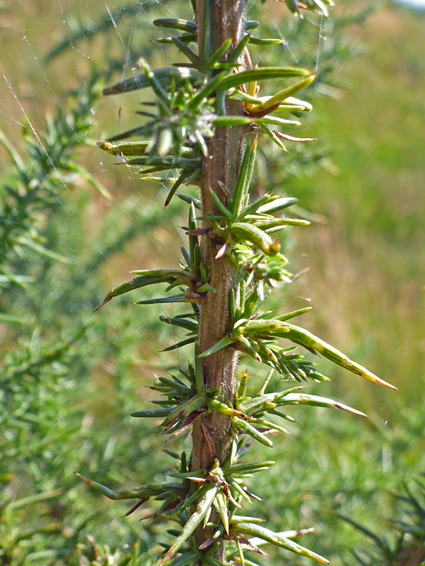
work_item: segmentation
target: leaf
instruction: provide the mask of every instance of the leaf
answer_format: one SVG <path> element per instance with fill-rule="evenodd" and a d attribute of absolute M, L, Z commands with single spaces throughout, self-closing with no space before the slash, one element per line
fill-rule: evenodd
<path fill-rule="evenodd" d="M 89 479 L 76 472 L 73 473 L 82 480 L 99 491 L 104 495 L 110 499 L 115 500 L 120 500 L 136 498 L 141 498 L 147 496 L 152 496 L 161 491 L 160 484 L 154 484 L 140 487 L 133 490 L 124 490 L 116 492 L 97 482 Z"/>
<path fill-rule="evenodd" d="M 214 501 L 214 505 L 219 515 L 223 525 L 226 533 L 229 534 L 229 520 L 227 504 L 227 499 L 222 491 L 218 491 Z"/>
<path fill-rule="evenodd" d="M 188 170 L 192 171 L 199 167 L 199 163 L 200 163 L 198 159 L 191 159 L 168 156 L 162 157 L 155 157 L 147 156 L 145 157 L 137 157 L 126 161 L 121 164 L 131 165 L 138 165 L 142 166 L 145 165 L 160 166 L 168 169 L 179 168 Z"/>
<path fill-rule="evenodd" d="M 311 75 L 311 72 L 305 69 L 290 67 L 260 67 L 260 68 L 243 71 L 233 74 L 222 79 L 220 85 L 220 90 L 227 90 L 234 87 L 240 86 L 247 83 L 278 78 L 287 78 L 297 76 Z"/>
<path fill-rule="evenodd" d="M 227 335 L 214 345 L 203 352 L 197 357 L 202 358 L 209 356 L 230 345 L 234 343 L 236 341 Z"/>
<path fill-rule="evenodd" d="M 238 390 L 237 397 L 239 401 L 238 402 L 245 397 L 247 384 L 248 377 L 248 373 L 249 372 L 245 371 L 240 379 Z"/>
<path fill-rule="evenodd" d="M 230 54 L 227 59 L 228 62 L 231 63 L 236 66 L 237 63 L 239 58 L 248 44 L 250 38 L 249 34 L 242 38 L 242 39 L 235 48 Z"/>
<path fill-rule="evenodd" d="M 306 142 L 317 141 L 317 138 L 301 138 L 288 135 L 278 131 L 274 131 L 274 132 L 278 137 L 289 141 L 305 143 Z M 260 122 L 259 120 L 258 123 Z"/>
<path fill-rule="evenodd" d="M 273 214 L 289 207 L 298 202 L 298 199 L 291 197 L 282 197 L 278 198 L 274 197 L 273 200 L 259 206 L 256 210 L 257 213 L 262 213 Z"/>
<path fill-rule="evenodd" d="M 274 45 L 279 45 L 285 42 L 280 38 L 260 38 L 252 36 L 250 36 L 249 43 L 255 45 L 265 46 Z"/>
<path fill-rule="evenodd" d="M 251 422 L 262 427 L 262 428 L 275 430 L 284 434 L 290 434 L 288 430 L 274 423 L 258 418 L 251 418 L 250 421 Z"/>
<path fill-rule="evenodd" d="M 398 390 L 396 387 L 386 382 L 359 364 L 351 360 L 344 354 L 311 333 L 294 325 L 287 324 L 281 335 L 296 343 L 321 354 L 338 365 L 366 379 L 394 390 Z"/>
<path fill-rule="evenodd" d="M 171 351 L 195 342 L 196 341 L 196 337 L 194 336 L 176 343 L 161 350 L 162 352 Z"/>
<path fill-rule="evenodd" d="M 255 164 L 257 141 L 257 135 L 249 140 L 246 147 L 236 183 L 230 207 L 232 220 L 236 220 L 238 218 L 240 210 L 245 200 L 249 188 Z"/>
<path fill-rule="evenodd" d="M 259 27 L 260 23 L 258 20 L 246 20 L 244 24 L 244 28 L 245 32 L 253 31 Z"/>
<path fill-rule="evenodd" d="M 194 350 L 195 355 L 194 376 L 194 382 L 196 390 L 198 394 L 202 394 L 205 388 L 203 372 L 203 366 L 200 353 L 199 342 L 196 341 Z"/>
<path fill-rule="evenodd" d="M 265 519 L 263 519 L 256 517 L 242 516 L 233 514 L 231 518 L 231 523 L 249 522 L 256 523 L 261 523 L 265 521 Z M 264 540 L 263 543 L 264 545 Z"/>
<path fill-rule="evenodd" d="M 200 61 L 198 56 L 182 41 L 178 38 L 173 36 L 172 41 L 181 52 L 194 64 L 195 68 L 198 68 L 199 66 Z"/>
<path fill-rule="evenodd" d="M 262 462 L 245 464 L 237 464 L 230 466 L 226 469 L 226 473 L 230 473 L 234 477 L 249 475 L 253 473 L 256 473 L 267 470 L 271 467 L 275 465 L 275 461 L 266 461 Z"/>
<path fill-rule="evenodd" d="M 272 129 L 268 127 L 268 125 L 264 123 L 259 121 L 258 124 L 259 128 L 270 137 L 271 140 L 281 149 L 286 152 L 287 150 L 285 146 L 280 140 L 276 133 Z"/>
<path fill-rule="evenodd" d="M 2 144 L 11 158 L 17 170 L 21 173 L 25 171 L 25 164 L 22 159 L 20 155 L 13 145 L 12 143 L 2 130 L 0 130 L 0 144 Z"/>
<path fill-rule="evenodd" d="M 260 120 L 261 123 L 265 123 L 270 124 L 293 127 L 297 127 L 301 125 L 301 122 L 282 118 L 275 116 L 265 116 L 267 117 L 262 117 Z"/>
<path fill-rule="evenodd" d="M 143 270 L 141 271 L 133 271 L 134 274 L 138 274 L 138 276 L 127 282 L 121 284 L 114 288 L 108 293 L 103 301 L 94 311 L 95 312 L 98 310 L 113 298 L 129 292 L 139 288 L 154 284 L 165 282 L 169 283 L 175 280 L 176 277 L 182 277 L 184 278 L 188 275 L 181 271 L 181 272 L 174 270 Z"/>
<path fill-rule="evenodd" d="M 258 213 L 263 205 L 266 205 L 275 201 L 280 198 L 276 195 L 274 195 L 267 193 L 257 200 L 246 206 L 241 213 L 240 216 L 246 216 L 251 214 Z M 290 197 L 287 205 L 288 207 L 299 201 L 296 198 Z M 264 210 L 267 212 L 267 209 Z"/>
<path fill-rule="evenodd" d="M 196 509 L 189 518 L 182 530 L 180 534 L 171 546 L 161 561 L 161 565 L 165 564 L 181 547 L 194 532 L 206 516 L 210 509 L 218 492 L 219 488 L 215 486 L 211 486 L 208 490 L 202 497 L 198 504 Z"/>
<path fill-rule="evenodd" d="M 239 343 L 243 345 L 246 353 L 251 356 L 258 361 L 261 362 L 261 358 L 250 341 L 245 337 L 241 335 L 238 335 L 237 338 Z"/>
<path fill-rule="evenodd" d="M 208 396 L 207 393 L 193 395 L 191 398 L 177 406 L 176 408 L 169 412 L 162 424 L 162 426 L 166 426 L 176 419 L 181 419 L 187 417 L 191 413 L 201 408 L 205 407 Z"/>
<path fill-rule="evenodd" d="M 153 25 L 163 28 L 174 29 L 181 31 L 189 32 L 196 34 L 197 32 L 197 27 L 196 23 L 187 20 L 181 19 L 164 18 L 160 18 L 153 21 Z"/>
<path fill-rule="evenodd" d="M 198 324 L 196 321 L 192 320 L 182 317 L 167 317 L 162 314 L 159 318 L 160 321 L 171 325 L 180 327 L 187 330 L 191 332 L 197 332 L 198 328 Z"/>
<path fill-rule="evenodd" d="M 176 194 L 180 199 L 189 204 L 193 204 L 194 205 L 196 209 L 200 210 L 201 208 L 201 201 L 198 199 L 194 197 L 180 193 L 176 193 Z"/>
<path fill-rule="evenodd" d="M 229 116 L 220 116 L 214 117 L 212 121 L 213 125 L 217 127 L 234 126 L 240 126 L 249 124 L 253 122 L 252 118 L 245 116 Z"/>
<path fill-rule="evenodd" d="M 255 107 L 255 112 L 262 112 L 272 108 L 275 104 L 283 101 L 289 97 L 310 85 L 316 78 L 318 73 L 311 73 L 305 78 L 297 83 L 286 88 L 280 91 L 273 96 L 269 98 L 266 102 L 259 105 Z M 307 75 L 307 72 L 303 73 Z"/>
<path fill-rule="evenodd" d="M 255 222 L 255 225 L 269 234 L 284 229 L 289 226 L 308 226 L 312 223 L 306 220 L 295 218 L 279 218 L 269 221 L 265 221 Z"/>
<path fill-rule="evenodd" d="M 174 78 L 178 82 L 180 81 L 191 80 L 196 83 L 202 83 L 203 75 L 193 68 L 175 67 L 167 67 L 154 70 L 152 72 L 158 82 L 164 85 L 169 85 Z M 139 74 L 124 80 L 104 89 L 102 94 L 107 95 L 119 94 L 139 89 L 147 88 L 150 84 L 144 72 Z"/>
<path fill-rule="evenodd" d="M 256 397 L 248 399 L 240 405 L 241 410 L 250 416 L 260 412 L 264 412 L 278 406 L 281 399 L 285 397 L 289 392 L 298 391 L 302 386 L 298 386 L 282 392 L 277 392 L 260 395 Z"/>
<path fill-rule="evenodd" d="M 185 170 L 184 170 L 176 181 L 173 186 L 170 190 L 166 198 L 164 205 L 164 207 L 168 206 L 171 201 L 172 198 L 177 190 L 184 181 L 188 178 L 191 173 Z"/>
<path fill-rule="evenodd" d="M 158 418 L 167 417 L 171 410 L 172 409 L 156 409 L 152 410 L 149 410 L 137 411 L 130 414 L 130 416 L 140 418 Z"/>
<path fill-rule="evenodd" d="M 129 129 L 114 136 L 113 136 L 107 140 L 106 144 L 137 135 L 142 136 L 150 136 L 153 127 L 153 123 L 152 121 L 144 124 L 144 125 Z M 147 143 L 146 148 L 149 147 Z M 126 162 L 122 161 L 118 163 Z M 129 154 L 132 155 L 132 153 Z"/>
<path fill-rule="evenodd" d="M 291 540 L 262 526 L 251 523 L 238 523 L 236 527 L 237 532 L 248 535 L 255 536 L 265 541 L 273 544 L 291 551 L 299 555 L 305 556 L 323 564 L 329 564 L 328 560 L 321 556 L 296 543 Z"/>
<path fill-rule="evenodd" d="M 248 417 L 244 413 L 225 404 L 221 402 L 214 398 L 207 400 L 207 406 L 211 409 L 220 413 L 230 416 L 235 416 L 244 418 Z"/>
<path fill-rule="evenodd" d="M 165 297 L 155 298 L 138 301 L 132 304 L 143 305 L 159 304 L 174 303 L 192 302 L 196 299 L 191 299 L 187 297 L 185 293 L 181 293 L 176 295 Z"/>
<path fill-rule="evenodd" d="M 235 222 L 230 225 L 230 231 L 233 237 L 239 241 L 242 242 L 248 241 L 252 243 L 267 255 L 276 255 L 279 250 L 279 243 L 273 240 L 267 233 L 253 225 L 246 223 Z"/>
<path fill-rule="evenodd" d="M 329 13 L 328 6 L 332 6 L 334 5 L 332 1 L 326 0 L 306 0 L 306 4 L 308 8 L 309 9 L 317 11 L 326 17 L 329 17 Z"/>
<path fill-rule="evenodd" d="M 209 58 L 206 62 L 206 68 L 209 69 L 214 69 L 216 65 L 227 50 L 230 46 L 232 42 L 232 38 L 227 38 L 222 44 Z"/>
<path fill-rule="evenodd" d="M 296 14 L 302 18 L 299 8 L 298 1 L 296 0 L 285 0 L 286 4 L 288 8 L 291 12 Z"/>
<path fill-rule="evenodd" d="M 166 92 L 162 88 L 159 81 L 156 77 L 154 72 L 150 69 L 150 67 L 145 60 L 141 59 L 139 63 L 143 70 L 145 74 L 147 81 L 154 91 L 158 98 L 162 103 L 161 108 L 166 111 L 168 115 L 171 115 L 170 102 Z"/>
<path fill-rule="evenodd" d="M 235 543 L 239 559 L 240 563 L 244 566 L 246 565 L 245 560 L 245 558 L 243 552 L 242 547 L 239 540 L 237 536 L 236 535 L 233 539 Z"/>
<path fill-rule="evenodd" d="M 184 33 L 178 36 L 178 39 L 183 42 L 188 44 L 192 42 L 196 43 L 197 39 L 197 34 L 190 33 L 188 32 L 189 33 Z M 172 44 L 173 42 L 173 38 L 174 37 L 170 36 L 169 37 L 165 37 L 157 38 L 154 42 L 161 44 Z"/>
<path fill-rule="evenodd" d="M 357 415 L 367 417 L 364 413 L 341 403 L 332 399 L 327 398 L 319 396 L 301 393 L 291 393 L 286 395 L 279 404 L 279 406 L 289 404 L 302 404 L 323 407 L 334 408 L 349 412 Z"/>
<path fill-rule="evenodd" d="M 206 98 L 208 98 L 213 92 L 219 88 L 223 79 L 223 71 L 214 77 L 195 94 L 190 101 L 188 105 L 191 110 L 194 110 L 198 108 Z"/>
<path fill-rule="evenodd" d="M 222 202 L 216 193 L 211 189 L 210 188 L 210 193 L 213 200 L 215 204 L 218 209 L 226 218 L 231 219 L 232 215 L 230 211 Z"/>
<path fill-rule="evenodd" d="M 249 435 L 256 440 L 261 443 L 268 447 L 273 447 L 273 443 L 268 437 L 261 433 L 253 426 L 246 421 L 237 417 L 233 417 L 232 420 L 234 427 L 240 431 Z"/>
<path fill-rule="evenodd" d="M 294 318 L 311 311 L 313 307 L 306 307 L 299 309 L 274 318 L 277 320 L 281 321 L 285 321 Z"/>
<path fill-rule="evenodd" d="M 291 106 L 293 110 L 306 112 L 310 112 L 313 110 L 313 106 L 309 102 L 301 100 L 297 98 L 293 97 L 289 97 L 285 99 L 284 103 L 279 106 L 282 110 L 291 110 Z"/>

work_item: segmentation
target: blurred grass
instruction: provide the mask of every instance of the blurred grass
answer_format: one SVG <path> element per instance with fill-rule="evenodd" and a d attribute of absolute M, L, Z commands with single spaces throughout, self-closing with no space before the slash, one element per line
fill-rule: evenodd
<path fill-rule="evenodd" d="M 424 13 L 389 7 L 372 15 L 364 29 L 354 34 L 366 47 L 367 53 L 353 60 L 340 71 L 341 96 L 339 100 L 319 99 L 315 106 L 321 117 L 315 127 L 321 141 L 333 149 L 332 160 L 339 172 L 333 176 L 322 170 L 309 179 L 294 180 L 291 184 L 294 193 L 313 210 L 327 218 L 327 224 L 297 234 L 299 251 L 307 254 L 303 264 L 310 268 L 303 287 L 317 307 L 316 324 L 324 330 L 331 341 L 336 341 L 367 365 L 400 388 L 396 398 L 418 403 L 418 393 L 424 391 L 425 265 L 422 259 L 425 252 L 425 237 L 423 215 L 425 209 L 423 139 L 422 124 L 425 106 Z M 332 300 L 326 299 L 330 288 Z"/>

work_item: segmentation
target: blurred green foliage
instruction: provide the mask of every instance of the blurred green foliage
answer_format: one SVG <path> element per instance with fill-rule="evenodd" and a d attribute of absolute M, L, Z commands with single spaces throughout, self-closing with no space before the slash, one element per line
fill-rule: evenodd
<path fill-rule="evenodd" d="M 99 481 L 114 485 L 139 483 L 173 461 L 160 452 L 155 433 L 129 418 L 129 412 L 146 408 L 152 376 L 160 367 L 156 351 L 170 340 L 151 311 L 130 310 L 120 299 L 99 315 L 90 314 L 102 296 L 137 260 L 141 269 L 173 256 L 182 237 L 166 224 L 180 214 L 178 201 L 162 211 L 163 198 L 147 183 L 132 179 L 126 170 L 114 172 L 112 164 L 90 147 L 112 123 L 131 124 L 132 116 L 120 111 L 120 103 L 98 100 L 100 85 L 115 71 L 135 67 L 139 56 L 152 57 L 146 50 L 146 8 L 163 17 L 173 11 L 168 3 L 117 4 L 108 16 L 103 2 L 68 2 L 64 13 L 52 2 L 24 2 L 2 8 L 5 26 L 0 48 L 4 77 L 1 92 L 8 151 L 3 151 L 0 196 L 0 386 L 0 561 L 8 565 L 45 564 L 65 565 L 146 564 L 159 553 L 156 535 L 162 525 L 141 526 L 136 515 L 121 519 L 127 509 L 102 500 L 76 480 L 72 472 L 95 473 Z M 291 430 L 292 435 L 276 443 L 274 450 L 285 454 L 285 469 L 271 468 L 259 495 L 273 500 L 272 527 L 298 524 L 300 514 L 306 526 L 317 525 L 314 548 L 331 559 L 354 563 L 350 551 L 366 545 L 361 532 L 340 520 L 333 509 L 377 534 L 386 533 L 392 516 L 399 518 L 399 502 L 386 489 L 402 491 L 401 480 L 416 477 L 424 470 L 424 291 L 423 180 L 422 131 L 425 67 L 422 55 L 424 16 L 389 6 L 374 13 L 366 25 L 349 3 L 343 3 L 342 13 L 329 24 L 323 19 L 322 29 L 289 18 L 261 26 L 272 34 L 278 28 L 287 43 L 281 52 L 287 63 L 322 69 L 317 89 L 341 98 L 316 103 L 314 90 L 309 93 L 321 117 L 309 125 L 304 135 L 321 136 L 320 150 L 295 147 L 283 158 L 261 162 L 257 174 L 264 186 L 277 185 L 328 221 L 308 229 L 294 245 L 309 257 L 295 268 L 310 266 L 310 272 L 292 285 L 281 299 L 298 307 L 308 286 L 314 304 L 319 304 L 313 327 L 400 388 L 395 400 L 358 382 L 351 390 L 335 380 L 333 387 L 342 400 L 367 412 L 371 420 L 362 422 L 352 416 L 337 420 L 333 413 L 311 408 Z M 44 29 L 51 29 L 59 44 L 54 48 Z M 409 521 L 406 541 L 418 541 Z M 58 57 L 48 64 L 42 58 L 54 49 Z M 99 191 L 114 194 L 112 202 L 93 190 L 93 184 Z M 290 565 L 306 564 L 304 558 L 290 557 Z M 350 61 L 361 45 L 368 53 Z M 70 37 L 71 49 L 58 53 Z M 335 301 L 324 300 L 330 289 Z M 267 563 L 279 563 L 277 553 Z"/>

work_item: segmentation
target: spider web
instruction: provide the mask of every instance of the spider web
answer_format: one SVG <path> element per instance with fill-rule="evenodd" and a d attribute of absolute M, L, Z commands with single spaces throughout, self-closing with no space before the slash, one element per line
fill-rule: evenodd
<path fill-rule="evenodd" d="M 150 10 L 144 10 L 144 6 L 154 4 L 146 0 L 137 3 L 131 2 L 114 3 L 101 0 L 58 0 L 54 2 L 23 0 L 0 8 L 0 13 L 3 17 L 3 30 L 0 39 L 0 128 L 6 131 L 12 139 L 19 134 L 19 128 L 25 120 L 38 140 L 38 130 L 43 124 L 45 115 L 51 107 L 62 102 L 65 90 L 74 88 L 89 67 L 100 72 L 108 70 L 108 63 L 90 39 L 79 36 L 77 40 L 73 39 L 79 21 L 81 29 L 88 24 L 87 36 L 93 23 L 109 18 L 112 25 L 107 34 L 114 35 L 121 48 L 122 60 L 120 78 L 128 76 L 130 67 L 137 64 L 130 57 L 135 35 L 144 33 L 139 21 L 143 19 L 145 28 L 150 26 Z M 178 17 L 181 13 L 182 4 L 155 0 L 155 17 Z M 60 65 L 61 58 L 49 64 L 44 57 L 58 42 L 69 42 L 69 53 L 64 57 L 65 65 Z M 318 68 L 325 38 L 321 24 L 311 21 L 318 28 L 316 71 Z M 124 16 L 127 7 L 139 4 L 139 16 L 133 26 Z M 298 60 L 276 25 L 276 31 L 284 41 L 284 46 L 293 64 L 297 64 Z M 118 130 L 121 114 L 117 110 L 114 119 Z M 110 116 L 107 125 L 111 127 Z M 165 54 L 162 58 L 165 65 Z"/>

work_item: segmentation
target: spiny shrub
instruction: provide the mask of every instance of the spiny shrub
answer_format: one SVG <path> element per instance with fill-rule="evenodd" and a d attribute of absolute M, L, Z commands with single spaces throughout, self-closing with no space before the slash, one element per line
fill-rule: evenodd
<path fill-rule="evenodd" d="M 163 18 L 154 21 L 155 26 L 170 33 L 157 41 L 174 46 L 185 60 L 155 71 L 143 60 L 139 61 L 141 72 L 104 90 L 106 96 L 150 88 L 154 100 L 144 101 L 137 113 L 144 121 L 98 145 L 130 167 L 139 170 L 143 178 L 171 185 L 165 205 L 175 196 L 188 203 L 187 245 L 178 264 L 169 269 L 133 270 L 134 278 L 110 291 L 98 309 L 115 297 L 146 287 L 166 285 L 165 294 L 136 301 L 137 305 L 167 304 L 184 305 L 184 312 L 160 317 L 163 322 L 183 330 L 182 339 L 164 350 L 169 351 L 193 345 L 194 358 L 166 376 L 158 377 L 151 388 L 161 396 L 153 401 L 157 408 L 135 411 L 132 416 L 160 421 L 161 434 L 171 440 L 192 433 L 192 450 L 180 452 L 166 450 L 176 461 L 166 480 L 116 492 L 90 479 L 79 476 L 111 499 L 135 499 L 128 516 L 146 503 L 158 505 L 146 518 L 173 522 L 158 563 L 177 566 L 246 564 L 256 565 L 245 553 L 264 554 L 263 545 L 269 543 L 325 564 L 329 561 L 292 540 L 310 530 L 274 532 L 262 525 L 261 518 L 243 515 L 242 507 L 258 497 L 249 486 L 247 478 L 271 468 L 273 461 L 250 462 L 246 453 L 253 440 L 271 448 L 273 434 L 287 432 L 279 420 L 291 420 L 284 407 L 303 404 L 334 408 L 362 415 L 359 411 L 331 399 L 302 392 L 302 383 L 328 380 L 297 348 L 299 346 L 377 384 L 393 387 L 307 330 L 293 323 L 293 319 L 310 311 L 309 307 L 278 315 L 266 309 L 265 302 L 273 288 L 293 280 L 277 234 L 310 222 L 290 211 L 297 199 L 268 192 L 262 195 L 254 183 L 257 146 L 264 137 L 286 152 L 285 143 L 313 141 L 286 132 L 300 126 L 303 114 L 312 110 L 309 103 L 294 96 L 314 82 L 316 73 L 304 68 L 256 65 L 257 47 L 274 49 L 283 39 L 257 37 L 259 22 L 246 19 L 244 0 L 192 0 L 193 19 Z M 245 371 L 238 371 L 238 360 L 246 355 L 270 370 L 259 389 Z M 306 9 L 327 18 L 330 0 L 285 1 L 288 8 L 300 17 Z M 269 92 L 276 80 L 290 82 L 276 91 Z M 280 385 L 271 390 L 273 372 L 280 376 Z M 185 189 L 191 185 L 199 189 L 198 196 Z"/>

